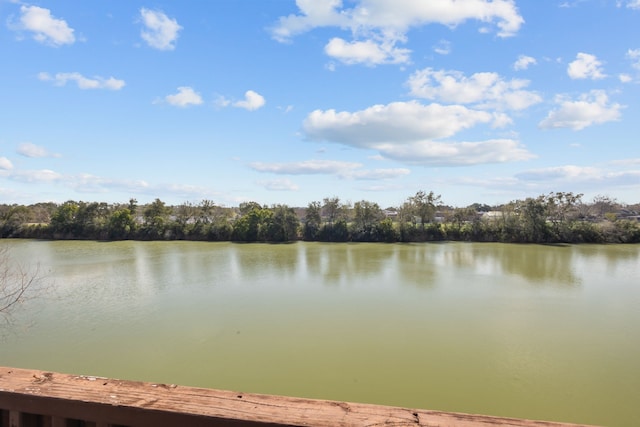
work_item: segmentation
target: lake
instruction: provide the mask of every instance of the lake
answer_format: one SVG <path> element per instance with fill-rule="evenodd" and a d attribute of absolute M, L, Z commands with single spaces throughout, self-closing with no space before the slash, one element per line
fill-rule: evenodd
<path fill-rule="evenodd" d="M 362 244 L 297 243 L 276 245 L 193 242 L 85 242 L 5 240 L 14 259 L 38 270 L 52 290 L 18 308 L 10 324 L 0 325 L 0 365 L 241 391 L 383 404 L 439 410 L 616 426 L 640 426 L 640 245 L 600 245 L 554 246 L 483 243 Z"/>

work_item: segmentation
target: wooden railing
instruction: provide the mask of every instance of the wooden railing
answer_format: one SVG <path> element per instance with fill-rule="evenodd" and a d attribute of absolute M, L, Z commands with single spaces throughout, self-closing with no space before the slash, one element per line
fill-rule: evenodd
<path fill-rule="evenodd" d="M 500 426 L 523 427 L 568 427 L 570 424 L 504 418 L 343 402 L 241 393 L 209 389 L 111 379 L 99 377 L 73 375 L 5 367 L 0 367 L 0 427 L 78 427 L 85 426 L 106 427 L 129 426 L 242 427 L 293 426 L 328 427 L 359 426 L 422 426 L 493 427 Z"/>

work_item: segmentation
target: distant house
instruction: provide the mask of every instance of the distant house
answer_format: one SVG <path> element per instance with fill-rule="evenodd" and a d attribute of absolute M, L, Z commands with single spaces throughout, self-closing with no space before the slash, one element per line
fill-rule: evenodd
<path fill-rule="evenodd" d="M 489 211 L 487 212 L 480 212 L 482 218 L 484 219 L 491 220 L 500 219 L 504 217 L 504 212 L 500 211 Z"/>
<path fill-rule="evenodd" d="M 384 216 L 388 218 L 394 218 L 398 216 L 398 212 L 395 210 L 389 209 L 385 209 L 383 212 Z"/>

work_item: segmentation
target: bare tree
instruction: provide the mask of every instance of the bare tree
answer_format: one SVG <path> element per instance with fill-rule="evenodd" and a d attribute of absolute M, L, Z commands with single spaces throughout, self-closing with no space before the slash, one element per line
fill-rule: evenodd
<path fill-rule="evenodd" d="M 17 262 L 11 257 L 7 245 L 0 248 L 0 317 L 8 323 L 10 320 L 10 316 L 14 309 L 28 300 L 32 299 L 42 294 L 45 290 L 45 284 L 43 279 L 39 273 L 39 267 L 33 268 L 29 268 Z"/>

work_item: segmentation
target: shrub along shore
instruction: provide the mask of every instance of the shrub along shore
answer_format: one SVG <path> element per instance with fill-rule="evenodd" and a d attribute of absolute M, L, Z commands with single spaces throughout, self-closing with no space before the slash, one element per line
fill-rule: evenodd
<path fill-rule="evenodd" d="M 590 203 L 583 202 L 581 194 L 557 192 L 495 206 L 490 206 L 476 203 L 463 208 L 444 205 L 440 195 L 419 191 L 398 207 L 381 208 L 377 203 L 364 200 L 353 203 L 341 201 L 337 196 L 309 203 L 306 207 L 296 208 L 281 204 L 268 206 L 253 202 L 242 203 L 237 207 L 223 207 L 209 200 L 170 206 L 159 199 L 141 206 L 134 198 L 125 204 L 73 201 L 27 205 L 0 205 L 0 238 L 12 238 L 114 240 L 177 240 L 263 242 L 286 242 L 298 240 L 332 242 L 416 242 L 451 240 L 462 241 L 528 243 L 640 243 L 640 205 L 623 205 L 606 196 L 597 196 Z"/>

